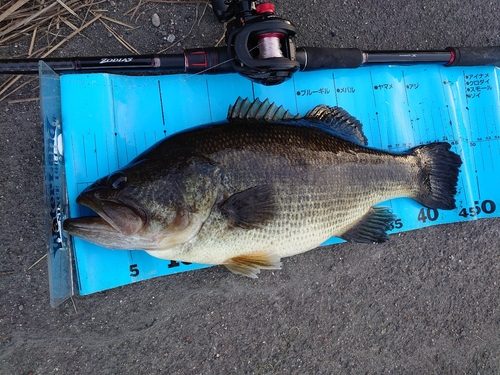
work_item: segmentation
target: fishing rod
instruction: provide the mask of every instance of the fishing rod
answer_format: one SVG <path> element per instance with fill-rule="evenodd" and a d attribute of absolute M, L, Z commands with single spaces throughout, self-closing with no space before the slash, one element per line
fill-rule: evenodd
<path fill-rule="evenodd" d="M 228 22 L 225 38 L 227 47 L 216 47 L 189 49 L 180 54 L 160 54 L 96 57 L 52 58 L 42 59 L 56 73 L 93 72 L 128 73 L 135 72 L 210 74 L 237 72 L 255 82 L 267 85 L 275 85 L 283 82 L 289 78 L 297 71 L 308 71 L 321 69 L 356 68 L 367 65 L 386 64 L 406 64 L 439 63 L 447 67 L 454 66 L 477 66 L 481 65 L 500 66 L 500 46 L 484 47 L 449 47 L 441 51 L 365 51 L 355 48 L 295 47 L 293 39 L 297 31 L 292 22 L 276 16 L 274 5 L 269 2 L 259 2 L 252 0 L 212 0 L 213 11 L 220 22 Z M 39 59 L 0 59 L 0 74 L 38 74 Z"/>

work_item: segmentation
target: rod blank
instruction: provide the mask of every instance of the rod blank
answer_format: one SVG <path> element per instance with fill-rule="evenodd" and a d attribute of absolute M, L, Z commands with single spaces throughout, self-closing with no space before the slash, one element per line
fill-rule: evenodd
<path fill-rule="evenodd" d="M 443 51 L 364 51 L 354 48 L 331 48 L 303 47 L 296 50 L 296 59 L 300 64 L 302 70 L 334 69 L 339 68 L 355 68 L 366 65 L 379 64 L 407 64 L 440 63 L 446 66 L 500 66 L 500 45 L 491 47 L 449 47 Z M 231 61 L 238 58 L 230 56 L 226 47 L 210 48 L 188 49 L 182 54 L 145 55 L 127 56 L 92 57 L 58 58 L 48 58 L 42 60 L 52 69 L 58 73 L 89 72 L 102 72 L 117 73 L 140 72 L 183 73 L 205 73 L 214 74 L 234 71 Z M 0 59 L 0 74 L 38 74 L 38 59 Z M 270 67 L 273 59 L 269 59 Z"/>

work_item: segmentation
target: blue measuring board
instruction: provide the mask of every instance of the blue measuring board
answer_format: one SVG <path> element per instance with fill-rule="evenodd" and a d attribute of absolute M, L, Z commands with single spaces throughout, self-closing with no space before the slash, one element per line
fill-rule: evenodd
<path fill-rule="evenodd" d="M 78 74 L 61 76 L 62 127 L 67 191 L 71 218 L 91 214 L 90 210 L 76 204 L 75 199 L 89 184 L 125 165 L 141 152 L 158 141 L 178 131 L 201 124 L 224 121 L 230 104 L 234 103 L 237 97 L 268 99 L 295 113 L 304 114 L 318 104 L 343 107 L 362 122 L 370 146 L 395 151 L 402 151 L 417 145 L 438 141 L 448 141 L 464 162 L 460 172 L 456 210 L 446 211 L 425 208 L 412 200 L 404 198 L 383 202 L 380 206 L 390 206 L 397 217 L 392 233 L 416 229 L 432 225 L 500 216 L 500 173 L 500 118 L 499 69 L 494 67 L 445 68 L 437 65 L 366 67 L 350 70 L 328 70 L 296 73 L 292 79 L 280 85 L 269 87 L 256 84 L 236 74 L 206 75 L 127 76 L 104 74 Z M 108 250 L 74 237 L 73 246 L 79 293 L 88 294 L 146 279 L 209 266 L 156 259 L 142 251 Z M 334 237 L 324 244 L 342 242 Z"/>

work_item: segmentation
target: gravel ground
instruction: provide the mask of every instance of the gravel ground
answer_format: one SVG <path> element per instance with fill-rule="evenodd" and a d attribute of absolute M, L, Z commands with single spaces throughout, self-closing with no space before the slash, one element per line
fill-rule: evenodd
<path fill-rule="evenodd" d="M 256 281 L 240 277 L 217 267 L 150 280 L 83 297 L 69 301 L 54 309 L 49 306 L 47 266 L 44 260 L 28 270 L 45 252 L 43 189 L 42 132 L 38 101 L 0 104 L 0 228 L 0 374 L 416 374 L 498 374 L 500 370 L 500 241 L 500 219 L 434 227 L 393 236 L 386 245 L 343 244 L 319 249 L 284 260 L 283 270 L 263 273 Z M 460 46 L 500 45 L 499 2 L 486 0 L 376 1 L 275 1 L 277 13 L 293 22 L 299 30 L 296 40 L 298 46 L 356 47 L 367 50 L 400 49 L 441 49 L 449 45 Z M 109 16 L 138 26 L 131 31 L 116 25 L 116 30 L 141 53 L 154 53 L 166 47 L 174 35 L 173 53 L 186 48 L 214 46 L 224 32 L 209 7 L 199 22 L 205 6 L 156 3 L 142 5 L 137 22 L 123 15 L 136 1 L 104 2 L 98 6 L 109 10 Z M 98 21 L 60 48 L 54 56 L 103 55 L 128 53 Z M 0 49 L 0 56 L 15 56 L 27 52 L 30 37 Z M 32 82 L 9 98 L 16 99 L 37 96 L 36 84 Z M 155 28 L 150 20 L 156 12 L 162 24 Z"/>

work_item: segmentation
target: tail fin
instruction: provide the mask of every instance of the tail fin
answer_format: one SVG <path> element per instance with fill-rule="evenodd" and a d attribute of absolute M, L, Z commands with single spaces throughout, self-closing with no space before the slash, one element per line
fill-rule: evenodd
<path fill-rule="evenodd" d="M 416 147 L 410 150 L 410 154 L 416 156 L 419 161 L 420 171 L 418 177 L 420 190 L 415 199 L 424 206 L 431 208 L 445 209 L 450 210 L 455 208 L 455 196 L 457 192 L 457 187 L 459 168 L 462 164 L 461 157 L 450 150 L 450 144 L 445 142 L 438 142 L 430 144 Z"/>

